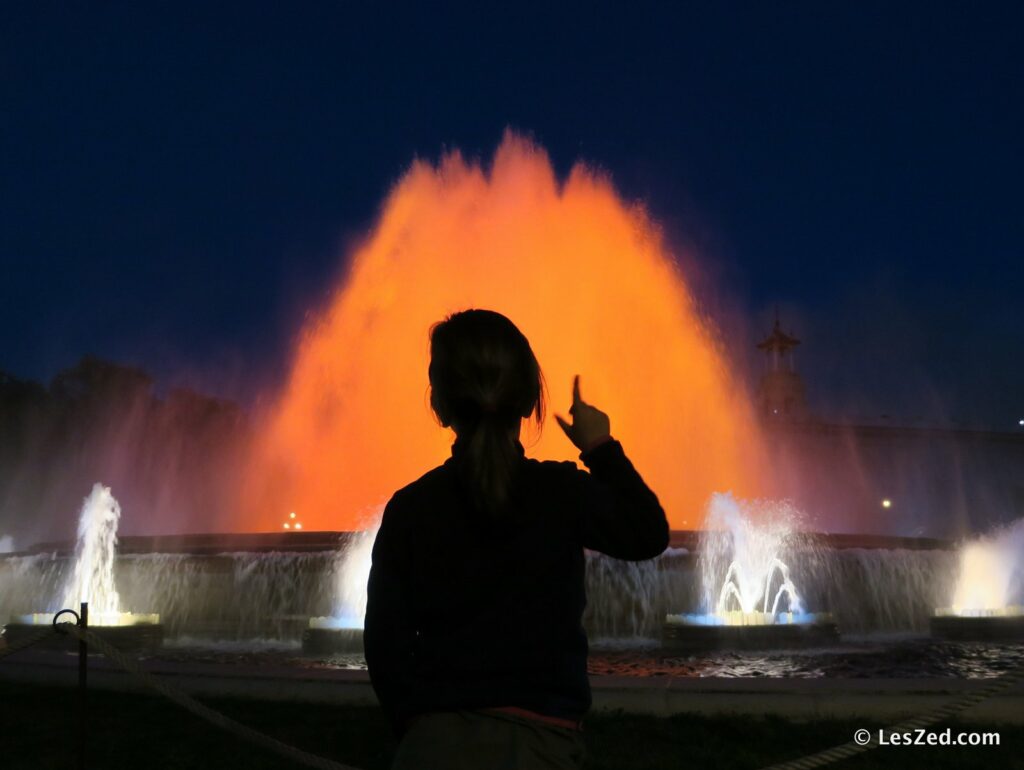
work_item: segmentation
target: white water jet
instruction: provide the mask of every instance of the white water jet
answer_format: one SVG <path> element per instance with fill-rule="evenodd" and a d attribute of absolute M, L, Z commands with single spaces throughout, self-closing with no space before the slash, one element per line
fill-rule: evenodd
<path fill-rule="evenodd" d="M 63 593 L 62 606 L 74 609 L 78 608 L 80 602 L 89 602 L 90 616 L 97 617 L 116 615 L 120 612 L 120 599 L 114 583 L 114 560 L 116 555 L 117 531 L 121 513 L 120 506 L 108 487 L 96 482 L 90 494 L 84 501 L 79 518 L 73 570 Z"/>
<path fill-rule="evenodd" d="M 990 616 L 1012 614 L 1019 614 L 1024 611 L 1019 605 L 1024 602 L 1024 518 L 1002 528 L 964 544 L 959 552 L 959 571 L 950 610 L 940 610 L 938 614 L 953 614 L 963 616 Z"/>
<path fill-rule="evenodd" d="M 786 502 L 740 502 L 727 493 L 713 495 L 709 504 L 706 527 L 701 539 L 699 563 L 702 583 L 704 612 L 719 623 L 734 624 L 761 624 L 792 621 L 805 613 L 801 597 L 790 576 L 790 570 L 783 557 L 792 546 L 800 513 Z"/>
<path fill-rule="evenodd" d="M 160 623 L 157 614 L 136 614 L 121 611 L 121 600 L 115 585 L 114 574 L 117 541 L 117 531 L 121 513 L 120 506 L 108 487 L 96 482 L 91 492 L 85 499 L 79 517 L 76 545 L 72 567 L 60 593 L 60 609 L 71 609 L 77 612 L 82 602 L 89 602 L 89 624 L 95 626 L 117 626 Z M 50 623 L 55 615 L 51 612 L 14 616 L 16 622 L 36 625 Z"/>
<path fill-rule="evenodd" d="M 368 523 L 367 528 L 353 533 L 339 553 L 334 571 L 334 597 L 331 616 L 325 617 L 315 617 L 310 619 L 310 628 L 353 629 L 363 629 L 367 602 L 367 584 L 372 562 L 372 551 L 381 520 L 380 513 Z"/>

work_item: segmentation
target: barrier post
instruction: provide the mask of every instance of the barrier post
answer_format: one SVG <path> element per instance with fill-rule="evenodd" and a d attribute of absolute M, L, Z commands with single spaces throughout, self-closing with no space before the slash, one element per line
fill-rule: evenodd
<path fill-rule="evenodd" d="M 87 644 L 84 635 L 79 638 L 78 683 L 78 699 L 79 703 L 78 714 L 78 753 L 77 764 L 78 770 L 85 770 L 86 764 L 87 706 Z M 83 634 L 88 631 L 88 602 L 82 601 L 80 607 L 79 626 Z"/>

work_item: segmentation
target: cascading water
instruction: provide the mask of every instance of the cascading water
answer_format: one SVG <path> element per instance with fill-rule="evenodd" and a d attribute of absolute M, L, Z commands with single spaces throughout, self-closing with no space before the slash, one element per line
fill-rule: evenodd
<path fill-rule="evenodd" d="M 360 570 L 347 568 L 367 559 L 373 537 L 367 533 L 349 561 L 347 548 L 342 551 L 197 554 L 177 553 L 119 554 L 114 562 L 114 576 L 123 609 L 158 609 L 167 637 L 242 641 L 262 639 L 298 640 L 311 617 L 361 617 L 360 598 L 348 602 L 344 586 L 365 586 L 366 565 Z M 790 569 L 790 578 L 805 608 L 828 608 L 844 633 L 924 632 L 936 607 L 950 604 L 957 576 L 956 551 L 873 548 L 828 548 L 802 543 L 779 557 Z M 654 561 L 632 564 L 597 554 L 587 554 L 587 605 L 584 623 L 592 640 L 657 640 L 666 614 L 711 613 L 717 601 L 728 565 L 722 568 L 717 588 L 709 592 L 702 589 L 703 560 L 699 552 L 671 549 Z M 28 555 L 0 556 L 0 624 L 43 607 L 58 607 L 74 569 L 74 561 L 48 552 Z M 770 594 L 778 594 L 779 576 L 775 574 Z M 730 592 L 730 610 L 739 605 Z"/>
<path fill-rule="evenodd" d="M 791 566 L 794 581 L 799 587 L 806 606 L 829 609 L 844 634 L 911 633 L 926 631 L 935 607 L 949 596 L 955 576 L 956 554 L 950 550 L 924 550 L 900 548 L 855 548 L 805 550 Z"/>
<path fill-rule="evenodd" d="M 636 562 L 621 562 L 599 553 L 587 553 L 586 568 L 586 587 L 588 599 L 584 622 L 594 636 L 593 642 L 604 643 L 608 641 L 641 640 L 653 636 L 656 629 L 650 628 L 650 619 L 655 616 L 655 608 L 663 588 L 660 578 L 659 559 Z"/>
<path fill-rule="evenodd" d="M 705 624 L 722 624 L 728 618 L 754 612 L 754 623 L 773 612 L 784 621 L 804 608 L 828 608 L 845 633 L 925 631 L 935 607 L 951 602 L 957 574 L 957 553 L 949 550 L 909 550 L 898 548 L 827 548 L 796 532 L 797 513 L 781 503 L 743 503 L 725 495 L 714 498 L 708 513 L 719 529 L 701 535 L 695 552 L 672 548 L 657 559 L 633 565 L 596 554 L 587 554 L 587 606 L 584 623 L 592 639 L 615 644 L 657 640 L 667 614 Z M 366 523 L 339 551 L 199 554 L 113 554 L 115 531 L 99 537 L 98 528 L 114 525 L 113 498 L 101 490 L 92 493 L 83 509 L 82 522 L 92 522 L 73 559 L 49 553 L 0 557 L 0 623 L 44 607 L 66 607 L 69 588 L 101 563 L 124 608 L 158 609 L 167 636 L 180 640 L 298 640 L 310 623 L 325 629 L 360 630 L 365 609 L 365 587 L 379 518 Z M 1020 535 L 1024 525 L 1017 524 L 989 546 L 1002 556 L 992 560 L 1010 578 L 1006 602 L 1018 600 Z M 88 551 L 87 542 L 111 546 L 87 563 L 76 554 Z M 974 569 L 961 571 L 986 586 L 992 581 Z M 98 607 L 100 593 L 89 593 L 91 606 Z M 39 622 L 49 622 L 50 615 L 39 615 Z M 987 604 L 1001 607 L 1001 599 Z"/>

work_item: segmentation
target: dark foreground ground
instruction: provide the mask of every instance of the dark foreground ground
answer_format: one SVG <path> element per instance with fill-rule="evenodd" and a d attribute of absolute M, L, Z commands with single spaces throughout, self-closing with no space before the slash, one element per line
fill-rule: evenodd
<path fill-rule="evenodd" d="M 857 728 L 878 728 L 879 724 L 839 721 L 796 723 L 776 718 L 763 719 L 683 716 L 662 718 L 624 714 L 594 714 L 585 725 L 592 770 L 634 770 L 662 768 L 756 768 L 808 754 L 849 740 Z M 94 691 L 89 694 L 89 768 L 244 768 L 248 770 L 301 767 L 257 749 L 155 696 Z M 204 699 L 205 703 L 254 728 L 306 750 L 368 770 L 387 767 L 395 743 L 376 708 L 310 705 L 233 699 Z M 75 768 L 75 690 L 0 683 L 0 766 L 6 769 Z M 1001 747 L 883 747 L 834 767 L 852 768 L 1024 768 L 1024 727 L 950 724 L 934 728 L 1000 732 Z"/>

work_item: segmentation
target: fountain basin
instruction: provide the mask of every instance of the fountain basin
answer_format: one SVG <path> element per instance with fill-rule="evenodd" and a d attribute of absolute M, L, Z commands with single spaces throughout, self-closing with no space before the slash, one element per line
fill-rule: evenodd
<path fill-rule="evenodd" d="M 312 617 L 309 622 L 309 626 L 302 634 L 302 649 L 304 654 L 361 654 L 363 650 L 363 629 L 361 624 L 356 624 L 347 618 L 327 617 Z"/>
<path fill-rule="evenodd" d="M 955 641 L 983 641 L 1024 643 L 1024 607 L 1014 605 L 1003 608 L 974 610 L 955 610 L 951 608 L 939 608 L 930 620 L 930 629 L 932 637 Z"/>
<path fill-rule="evenodd" d="M 89 629 L 120 650 L 136 652 L 158 650 L 163 643 L 164 629 L 158 614 L 113 613 L 90 614 Z M 52 624 L 54 613 L 35 613 L 16 616 L 3 629 L 2 638 L 9 643 L 14 643 L 38 633 L 41 627 Z M 78 640 L 70 635 L 58 635 L 38 644 L 41 649 L 77 649 Z"/>
<path fill-rule="evenodd" d="M 718 614 L 698 615 L 668 615 L 662 629 L 662 644 L 664 648 L 683 652 L 727 649 L 754 650 L 802 648 L 827 646 L 839 642 L 838 628 L 829 613 L 779 613 L 775 615 L 758 612 L 745 613 L 736 611 Z"/>
<path fill-rule="evenodd" d="M 153 625 L 161 623 L 159 614 L 153 613 L 108 612 L 102 613 L 89 612 L 89 627 L 113 627 L 143 625 Z M 33 613 L 26 615 L 16 615 L 12 618 L 14 624 L 39 626 L 52 624 L 55 613 Z M 70 615 L 63 620 L 70 620 Z"/>

